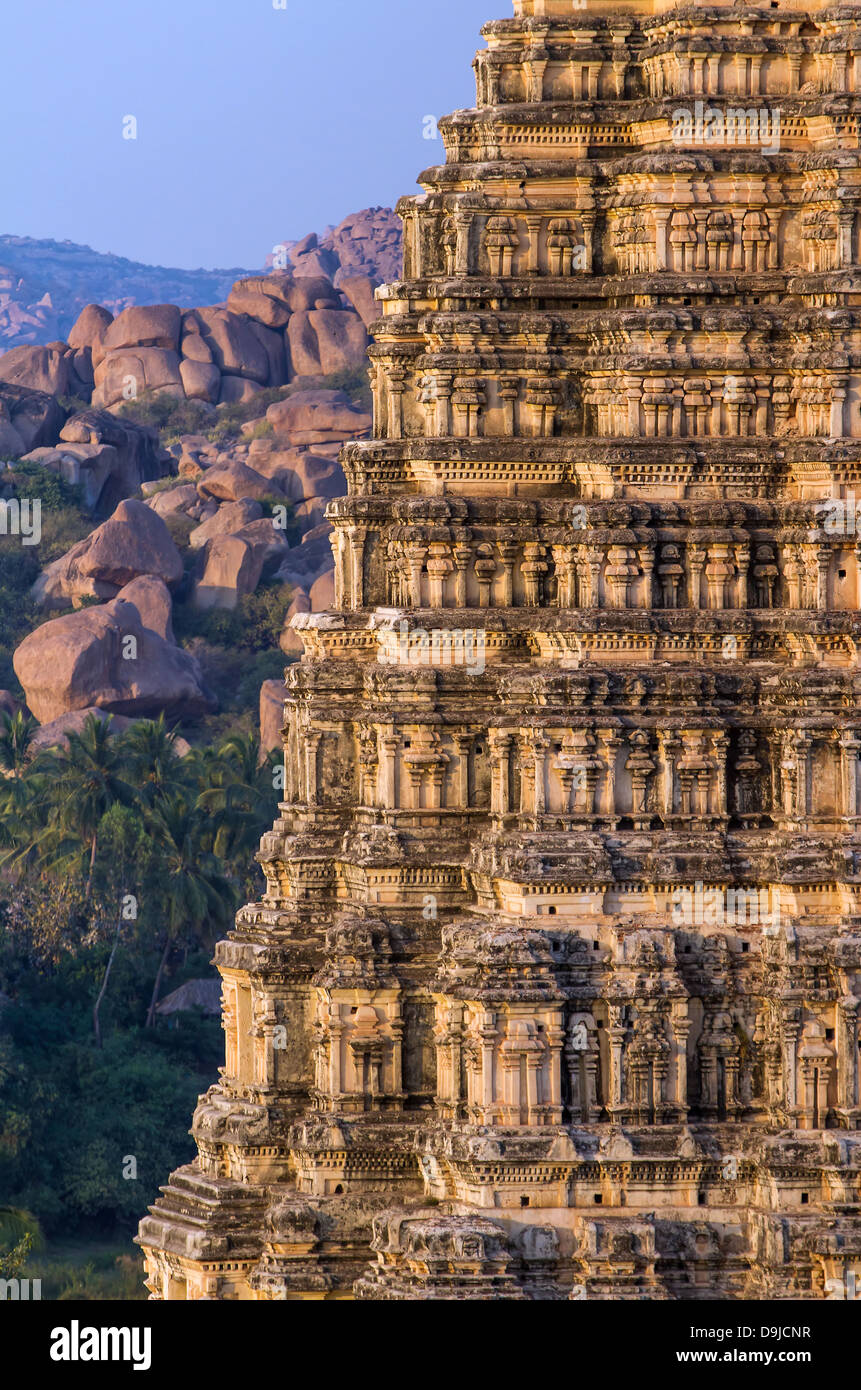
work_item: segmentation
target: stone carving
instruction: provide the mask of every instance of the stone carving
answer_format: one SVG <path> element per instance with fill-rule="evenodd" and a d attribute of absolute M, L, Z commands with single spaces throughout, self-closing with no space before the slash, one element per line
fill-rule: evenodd
<path fill-rule="evenodd" d="M 515 22 L 491 27 L 476 66 L 479 110 L 442 123 L 448 167 L 427 172 L 422 194 L 402 202 L 414 275 L 382 291 L 372 350 L 375 436 L 343 449 L 349 496 L 332 500 L 335 610 L 296 622 L 305 650 L 285 684 L 285 799 L 259 853 L 268 888 L 217 950 L 224 983 L 225 1068 L 194 1117 L 199 1159 L 176 1173 L 140 1228 L 153 1297 L 431 1299 L 813 1299 L 861 1267 L 859 808 L 860 584 L 854 498 L 861 481 L 856 289 L 858 182 L 852 97 L 861 87 L 851 11 L 807 12 L 801 40 L 776 10 L 701 9 L 515 0 Z M 783 150 L 673 138 L 670 112 L 682 103 L 774 105 L 784 97 Z"/>

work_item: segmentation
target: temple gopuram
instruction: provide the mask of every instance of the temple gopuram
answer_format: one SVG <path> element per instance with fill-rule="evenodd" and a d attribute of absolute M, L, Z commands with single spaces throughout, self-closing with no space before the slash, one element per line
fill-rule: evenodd
<path fill-rule="evenodd" d="M 343 449 L 349 494 L 329 504 L 337 588 L 332 611 L 298 617 L 305 653 L 286 673 L 284 801 L 259 853 L 267 889 L 219 946 L 226 1063 L 193 1117 L 198 1159 L 175 1173 L 139 1230 L 153 1299 L 814 1300 L 840 1296 L 861 1277 L 859 1002 L 861 998 L 861 149 L 861 5 L 675 4 L 668 0 L 514 0 L 514 16 L 486 24 L 475 68 L 478 103 L 439 122 L 446 157 L 398 207 L 406 229 L 403 279 L 382 288 L 370 355 L 375 437 Z"/>

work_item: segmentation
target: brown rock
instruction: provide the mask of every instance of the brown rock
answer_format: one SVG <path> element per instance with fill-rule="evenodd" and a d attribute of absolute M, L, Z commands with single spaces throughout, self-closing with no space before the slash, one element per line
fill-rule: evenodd
<path fill-rule="evenodd" d="M 264 559 L 253 547 L 237 536 L 219 536 L 207 547 L 205 568 L 202 576 L 195 585 L 193 599 L 195 606 L 203 611 L 213 608 L 234 609 L 240 596 L 253 592 L 256 588 L 262 573 Z"/>
<path fill-rule="evenodd" d="M 89 304 L 81 311 L 68 335 L 69 347 L 75 349 L 92 349 L 101 344 L 108 329 L 113 322 L 113 315 L 105 308 L 96 304 Z"/>
<path fill-rule="evenodd" d="M 358 315 L 350 312 L 325 309 L 314 309 L 309 315 L 311 325 L 317 337 L 319 358 L 323 375 L 366 364 L 369 341 L 364 324 Z"/>
<path fill-rule="evenodd" d="M 212 351 L 214 362 L 222 372 L 231 376 L 245 378 L 263 385 L 267 383 L 269 375 L 269 362 L 267 354 L 247 319 L 225 309 L 213 308 L 202 308 L 195 311 L 196 318 L 200 321 L 202 335 Z"/>
<path fill-rule="evenodd" d="M 272 404 L 267 410 L 266 417 L 278 435 L 287 434 L 294 445 L 322 443 L 337 439 L 348 440 L 366 433 L 371 427 L 371 417 L 352 404 L 346 394 L 340 391 L 319 390 L 296 393 Z"/>
<path fill-rule="evenodd" d="M 291 367 L 293 375 L 302 376 L 312 376 L 321 374 L 319 345 L 311 320 L 310 311 L 296 311 L 290 318 L 287 330 L 287 341 Z"/>
<path fill-rule="evenodd" d="M 304 645 L 300 636 L 293 628 L 291 624 L 293 616 L 297 613 L 307 613 L 311 611 L 311 605 L 309 595 L 304 589 L 297 587 L 294 592 L 292 599 L 285 616 L 285 621 L 279 640 L 279 645 L 282 651 L 289 655 L 301 655 L 304 650 Z"/>
<path fill-rule="evenodd" d="M 248 524 L 261 518 L 263 514 L 262 508 L 259 503 L 251 498 L 243 498 L 238 501 L 223 503 L 214 514 L 189 534 L 188 542 L 192 549 L 199 549 L 218 536 L 235 534 Z"/>
<path fill-rule="evenodd" d="M 0 380 L 7 381 L 12 384 L 55 395 L 63 395 L 68 392 L 70 371 L 70 365 L 67 353 L 51 347 L 32 346 L 16 348 L 0 356 Z"/>
<path fill-rule="evenodd" d="M 324 277 L 306 277 L 291 282 L 288 301 L 292 313 L 309 311 L 322 302 L 325 306 L 337 309 L 341 307 L 340 297 L 329 279 Z"/>
<path fill-rule="evenodd" d="M 382 310 L 374 295 L 376 286 L 374 281 L 366 276 L 344 276 L 339 283 L 339 288 L 348 299 L 361 318 L 367 330 L 375 320 L 381 317 Z"/>
<path fill-rule="evenodd" d="M 174 636 L 172 626 L 172 601 L 170 593 L 163 581 L 153 575 L 145 575 L 133 580 L 122 588 L 117 596 L 118 600 L 132 604 L 136 608 L 143 626 L 161 637 L 167 642 L 174 643 Z"/>
<path fill-rule="evenodd" d="M 97 708 L 125 715 L 153 716 L 163 712 L 173 716 L 194 716 L 212 709 L 212 699 L 204 688 L 197 660 L 142 625 L 136 605 L 116 600 L 99 607 L 91 607 L 47 622 L 30 634 L 15 652 L 13 665 L 33 714 L 43 724 L 58 720 L 72 711 Z"/>
<path fill-rule="evenodd" d="M 261 685 L 260 700 L 260 737 L 261 753 L 265 754 L 271 751 L 282 747 L 282 730 L 284 723 L 284 682 L 279 680 L 267 680 Z"/>
<path fill-rule="evenodd" d="M 187 398 L 203 400 L 215 404 L 219 399 L 221 387 L 221 375 L 217 367 L 212 363 L 183 359 L 179 368 L 181 381 Z"/>
<path fill-rule="evenodd" d="M 140 501 L 129 499 L 120 503 L 112 517 L 43 571 L 32 590 L 35 601 L 42 607 L 58 606 L 85 596 L 112 598 L 133 579 L 143 575 L 155 575 L 169 585 L 179 582 L 183 572 L 182 561 L 164 522 L 150 507 Z"/>
<path fill-rule="evenodd" d="M 260 323 L 251 320 L 249 326 L 265 351 L 269 364 L 268 384 L 273 387 L 287 384 L 288 377 L 286 348 L 283 334 L 276 332 Z"/>
<path fill-rule="evenodd" d="M 106 408 L 149 392 L 168 392 L 180 399 L 186 398 L 180 373 L 180 360 L 176 351 L 155 347 L 144 347 L 134 350 L 109 351 L 94 371 L 95 386 L 92 405 Z"/>
<path fill-rule="evenodd" d="M 224 375 L 221 379 L 221 388 L 219 398 L 219 404 L 243 404 L 253 399 L 263 388 L 258 383 L 238 376 Z"/>
<path fill-rule="evenodd" d="M 198 485 L 198 492 L 201 497 L 209 496 L 221 500 L 236 502 L 244 498 L 253 498 L 259 500 L 271 497 L 279 492 L 278 486 L 238 460 L 224 467 L 216 466 L 206 470 Z"/>
<path fill-rule="evenodd" d="M 181 344 L 181 354 L 184 359 L 202 363 L 213 363 L 213 351 L 199 333 L 190 333 L 183 337 Z"/>
<path fill-rule="evenodd" d="M 246 316 L 270 328 L 283 329 L 290 316 L 289 308 L 277 299 L 263 293 L 257 293 L 235 286 L 227 300 L 228 309 L 237 314 Z"/>
<path fill-rule="evenodd" d="M 187 483 L 157 492 L 148 500 L 147 505 L 162 518 L 181 512 L 185 512 L 197 502 L 198 496 L 197 490 L 193 483 Z"/>
<path fill-rule="evenodd" d="M 334 567 L 318 577 L 312 585 L 310 593 L 311 612 L 321 612 L 326 611 L 334 607 L 335 598 Z"/>
<path fill-rule="evenodd" d="M 101 342 L 106 353 L 125 348 L 151 347 L 177 350 L 179 342 L 181 323 L 181 312 L 175 305 L 155 305 L 151 306 L 133 306 L 126 309 L 109 325 Z"/>

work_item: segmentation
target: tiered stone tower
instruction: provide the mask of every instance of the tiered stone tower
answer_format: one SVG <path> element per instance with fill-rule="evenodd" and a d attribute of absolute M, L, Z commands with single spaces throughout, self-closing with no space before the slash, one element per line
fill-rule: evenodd
<path fill-rule="evenodd" d="M 422 175 L 423 194 L 404 200 L 405 279 L 383 289 L 372 357 L 376 438 L 344 449 L 350 495 L 330 505 L 338 587 L 334 612 L 304 619 L 305 656 L 286 676 L 286 800 L 260 854 L 268 890 L 220 947 L 227 1065 L 195 1114 L 198 1162 L 178 1172 L 140 1229 L 155 1298 L 826 1298 L 861 1281 L 859 1047 L 861 842 L 859 668 L 861 576 L 854 496 L 861 500 L 860 8 L 514 0 L 515 18 L 489 24 L 476 66 L 479 106 L 442 122 L 447 163 Z"/>

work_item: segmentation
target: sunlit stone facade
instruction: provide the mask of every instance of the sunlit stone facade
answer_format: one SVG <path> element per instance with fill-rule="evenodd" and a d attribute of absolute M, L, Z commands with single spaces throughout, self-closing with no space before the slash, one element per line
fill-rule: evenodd
<path fill-rule="evenodd" d="M 859 669 L 861 446 L 860 8 L 514 1 L 515 17 L 487 25 L 476 68 L 478 106 L 441 122 L 447 162 L 422 174 L 423 194 L 403 200 L 405 278 L 383 289 L 371 355 L 375 438 L 344 449 L 349 495 L 330 504 L 337 579 L 334 611 L 301 618 L 305 657 L 286 673 L 284 804 L 260 851 L 268 890 L 216 952 L 224 987 L 225 1069 L 195 1112 L 198 1161 L 176 1173 L 140 1229 L 154 1298 L 764 1299 L 841 1297 L 861 1275 L 859 1049 L 861 839 Z"/>

